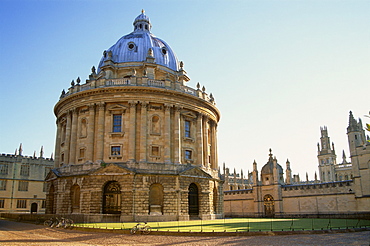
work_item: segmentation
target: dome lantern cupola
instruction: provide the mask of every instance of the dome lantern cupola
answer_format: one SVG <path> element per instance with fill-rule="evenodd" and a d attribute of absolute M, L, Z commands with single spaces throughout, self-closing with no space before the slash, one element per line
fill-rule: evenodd
<path fill-rule="evenodd" d="M 179 62 L 175 54 L 169 45 L 163 40 L 151 33 L 151 29 L 152 25 L 148 16 L 144 14 L 144 9 L 142 13 L 136 17 L 133 23 L 134 27 L 134 31 L 120 38 L 115 44 L 105 51 L 97 69 L 97 73 L 104 69 L 104 66 L 115 66 L 120 69 L 125 67 L 126 65 L 131 66 L 142 66 L 146 59 L 149 50 L 151 49 L 152 56 L 153 58 L 150 63 L 165 67 L 164 69 L 168 68 L 172 70 L 172 74 L 180 70 Z M 111 56 L 107 57 L 109 53 Z"/>
<path fill-rule="evenodd" d="M 151 25 L 149 17 L 146 16 L 144 10 L 142 10 L 142 12 L 139 16 L 138 15 L 134 21 L 133 26 L 134 24 L 134 32 L 137 31 L 145 31 L 150 32 L 152 25 Z"/>

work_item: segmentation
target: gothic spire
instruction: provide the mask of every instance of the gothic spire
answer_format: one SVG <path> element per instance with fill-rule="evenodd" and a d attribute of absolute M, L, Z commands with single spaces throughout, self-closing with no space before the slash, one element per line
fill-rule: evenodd
<path fill-rule="evenodd" d="M 42 158 L 44 153 L 43 146 L 41 146 L 40 154 L 40 158 Z"/>
<path fill-rule="evenodd" d="M 19 148 L 18 152 L 19 156 L 20 154 L 21 156 L 23 151 L 22 144 L 21 142 Z"/>

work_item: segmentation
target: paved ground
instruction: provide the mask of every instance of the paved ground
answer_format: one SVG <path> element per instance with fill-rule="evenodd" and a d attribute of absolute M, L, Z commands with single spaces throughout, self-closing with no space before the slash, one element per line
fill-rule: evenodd
<path fill-rule="evenodd" d="M 211 245 L 297 245 L 363 245 L 370 246 L 370 231 L 366 231 L 349 233 L 308 234 L 268 236 L 227 237 L 172 236 L 152 235 L 135 235 L 85 231 L 51 228 L 39 225 L 2 220 L 0 220 L 0 245 L 10 245 L 14 246 L 23 245 L 64 245 L 68 246 L 105 245 L 155 245 L 160 246 L 175 245 L 200 245 L 204 246 Z"/>

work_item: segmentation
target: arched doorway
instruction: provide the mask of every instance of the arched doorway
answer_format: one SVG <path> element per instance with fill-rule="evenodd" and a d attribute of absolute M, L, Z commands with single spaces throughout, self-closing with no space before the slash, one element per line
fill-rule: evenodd
<path fill-rule="evenodd" d="M 31 214 L 36 213 L 37 213 L 38 207 L 37 202 L 36 204 L 35 202 L 31 204 L 31 212 L 30 210 Z"/>
<path fill-rule="evenodd" d="M 75 184 L 77 185 L 73 185 L 71 189 L 71 212 L 74 213 L 79 213 L 80 211 L 80 189 L 79 185 Z"/>
<path fill-rule="evenodd" d="M 274 205 L 274 200 L 272 196 L 268 194 L 264 196 L 264 204 L 265 216 L 268 217 L 274 217 L 275 212 Z"/>
<path fill-rule="evenodd" d="M 106 214 L 120 214 L 121 212 L 121 194 L 120 187 L 119 183 L 115 181 L 111 181 L 106 184 L 104 188 L 103 197 L 103 213 Z"/>
<path fill-rule="evenodd" d="M 199 195 L 198 188 L 196 184 L 192 183 L 189 187 L 188 199 L 189 209 L 189 215 L 199 215 Z"/>

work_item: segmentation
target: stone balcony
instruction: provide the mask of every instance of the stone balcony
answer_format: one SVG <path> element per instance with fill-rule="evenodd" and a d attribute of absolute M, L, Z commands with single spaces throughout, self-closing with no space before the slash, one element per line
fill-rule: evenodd
<path fill-rule="evenodd" d="M 139 77 L 133 77 L 129 78 L 102 79 L 94 80 L 87 80 L 85 84 L 80 85 L 77 79 L 77 84 L 71 83 L 71 86 L 66 93 L 63 89 L 60 99 L 62 99 L 76 93 L 92 89 L 108 87 L 118 87 L 131 86 L 146 87 L 161 88 L 166 89 L 173 90 L 191 95 L 202 99 L 214 105 L 215 105 L 215 101 L 212 93 L 208 95 L 205 91 L 205 86 L 201 90 L 198 82 L 197 89 L 196 89 L 183 85 L 179 82 L 175 81 L 175 82 L 168 80 L 156 80 L 145 77 L 137 78 Z"/>

